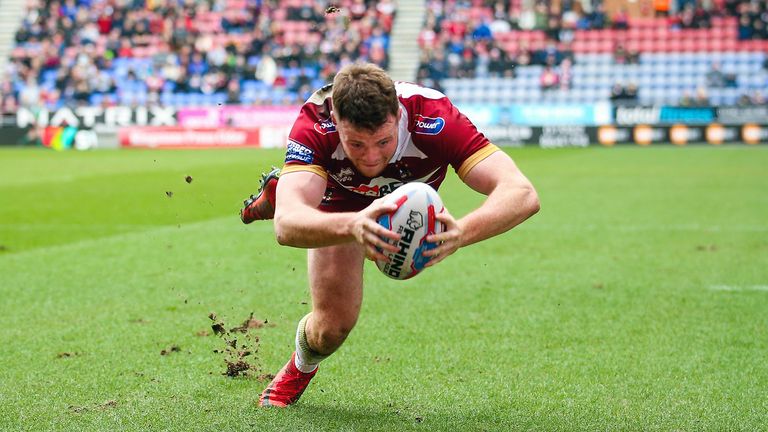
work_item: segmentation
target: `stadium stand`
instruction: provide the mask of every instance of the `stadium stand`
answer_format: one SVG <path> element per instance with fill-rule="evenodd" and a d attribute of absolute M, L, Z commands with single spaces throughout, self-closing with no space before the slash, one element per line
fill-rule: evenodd
<path fill-rule="evenodd" d="M 704 8 L 701 2 L 682 1 L 673 8 L 659 8 L 653 17 L 633 17 L 621 10 L 609 15 L 598 1 L 595 8 L 587 10 L 590 2 L 568 2 L 478 1 L 430 0 L 427 15 L 419 40 L 422 50 L 418 82 L 443 89 L 456 103 L 533 103 L 538 102 L 589 103 L 611 100 L 615 103 L 634 104 L 728 105 L 763 104 L 768 85 L 767 57 L 768 37 L 765 26 L 768 19 L 765 2 L 710 2 L 710 8 Z M 722 74 L 721 80 L 711 80 L 717 74 Z"/>
<path fill-rule="evenodd" d="M 66 105 L 131 106 L 156 104 L 174 106 L 233 104 L 277 105 L 302 103 L 314 89 L 330 81 L 339 66 L 359 58 L 388 67 L 390 35 L 396 11 L 394 1 L 346 0 L 337 2 L 294 0 L 27 0 L 27 11 L 15 35 L 15 41 L 5 73 L 0 82 L 0 106 L 4 112 L 12 112 L 19 106 L 54 109 Z"/>
<path fill-rule="evenodd" d="M 394 1 L 346 0 L 334 3 L 340 11 L 326 14 L 330 1 L 286 0 L 25 0 L 27 12 L 20 23 L 0 86 L 0 109 L 11 113 L 19 106 L 55 109 L 65 105 L 136 105 L 199 106 L 222 104 L 285 105 L 301 103 L 313 89 L 329 81 L 339 66 L 358 58 L 387 67 L 396 8 Z M 688 1 L 654 2 L 655 16 L 634 17 L 623 10 L 607 10 L 603 2 L 510 0 L 426 0 L 424 26 L 419 34 L 420 64 L 412 80 L 444 90 L 456 103 L 611 102 L 618 104 L 742 105 L 763 103 L 768 90 L 768 38 L 766 2 L 722 0 L 703 2 Z"/>

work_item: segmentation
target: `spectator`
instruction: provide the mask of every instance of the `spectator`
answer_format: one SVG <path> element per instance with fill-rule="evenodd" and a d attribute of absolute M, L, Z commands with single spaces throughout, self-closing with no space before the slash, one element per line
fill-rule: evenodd
<path fill-rule="evenodd" d="M 434 15 L 429 10 L 427 13 L 427 18 L 425 26 L 422 29 L 419 34 L 418 39 L 419 46 L 423 49 L 433 48 L 437 42 L 439 29 L 436 24 L 436 19 Z"/>
<path fill-rule="evenodd" d="M 637 104 L 638 94 L 637 86 L 633 83 L 628 84 L 626 87 L 618 82 L 613 85 L 609 98 L 616 105 L 620 105 L 624 106 Z"/>
<path fill-rule="evenodd" d="M 442 49 L 439 49 L 434 52 L 434 56 L 431 60 L 429 64 L 429 78 L 435 82 L 440 83 L 444 79 L 449 77 L 448 70 L 449 72 L 449 67 L 448 62 Z"/>
<path fill-rule="evenodd" d="M 752 106 L 752 101 L 749 95 L 742 93 L 736 102 L 736 105 L 742 107 Z"/>
<path fill-rule="evenodd" d="M 752 36 L 753 39 L 768 39 L 768 32 L 766 29 L 766 24 L 761 17 L 753 21 Z"/>
<path fill-rule="evenodd" d="M 706 87 L 702 86 L 698 86 L 696 90 L 696 96 L 694 100 L 694 106 L 705 107 L 710 105 L 709 98 Z"/>
<path fill-rule="evenodd" d="M 278 74 L 277 65 L 275 61 L 268 53 L 264 53 L 261 58 L 258 64 L 255 74 L 255 78 L 261 81 L 270 86 L 274 84 L 277 78 Z"/>
<path fill-rule="evenodd" d="M 668 16 L 670 9 L 670 0 L 653 0 L 653 7 L 656 17 L 664 17 Z"/>
<path fill-rule="evenodd" d="M 488 72 L 491 77 L 501 77 L 514 78 L 515 74 L 515 62 L 511 59 L 509 57 L 505 51 L 494 45 L 489 52 Z"/>
<path fill-rule="evenodd" d="M 751 21 L 749 15 L 746 14 L 742 14 L 739 19 L 738 30 L 738 40 L 747 40 L 752 39 L 754 33 L 754 29 Z"/>
<path fill-rule="evenodd" d="M 696 90 L 696 96 L 692 95 L 691 90 L 684 90 L 679 101 L 679 106 L 686 107 L 691 107 L 704 106 L 708 105 L 708 99 L 705 91 L 700 94 L 698 89 L 704 89 L 701 87 Z"/>
<path fill-rule="evenodd" d="M 491 29 L 488 24 L 485 20 L 477 20 L 472 27 L 473 28 L 471 36 L 473 40 L 477 41 L 484 40 L 490 40 L 493 38 Z"/>
<path fill-rule="evenodd" d="M 617 43 L 613 53 L 613 59 L 615 64 L 624 64 L 628 63 L 628 54 L 624 47 L 622 43 Z"/>
<path fill-rule="evenodd" d="M 755 90 L 752 95 L 751 100 L 752 104 L 756 106 L 765 106 L 766 104 L 766 99 L 763 93 L 759 90 Z"/>
<path fill-rule="evenodd" d="M 632 49 L 628 51 L 627 56 L 627 64 L 639 64 L 640 62 L 640 54 L 638 50 L 636 49 Z"/>
<path fill-rule="evenodd" d="M 610 99 L 615 102 L 623 100 L 627 98 L 627 93 L 624 87 L 621 83 L 615 83 L 611 89 L 611 94 Z"/>
<path fill-rule="evenodd" d="M 529 48 L 527 41 L 521 41 L 518 46 L 517 50 L 513 56 L 513 61 L 518 65 L 523 66 L 527 66 L 533 64 L 533 54 Z"/>
<path fill-rule="evenodd" d="M 573 72 L 571 68 L 572 64 L 571 58 L 567 58 L 562 61 L 560 65 L 559 78 L 560 90 L 568 90 L 571 88 Z"/>
<path fill-rule="evenodd" d="M 719 63 L 714 61 L 711 65 L 709 70 L 706 74 L 706 82 L 709 87 L 716 88 L 721 88 L 726 86 L 726 76 L 722 71 Z"/>
<path fill-rule="evenodd" d="M 705 9 L 701 2 L 694 2 L 694 19 L 693 17 L 694 28 L 707 28 L 711 27 L 711 15 L 709 11 Z"/>
<path fill-rule="evenodd" d="M 545 47 L 541 49 L 536 51 L 533 55 L 532 64 L 545 65 L 549 64 L 553 66 L 559 64 L 561 60 L 561 54 L 554 42 L 549 42 Z"/>
<path fill-rule="evenodd" d="M 242 101 L 240 96 L 241 92 L 240 86 L 238 80 L 230 80 L 227 85 L 227 90 L 225 104 L 240 104 Z"/>
<path fill-rule="evenodd" d="M 589 28 L 594 29 L 598 29 L 605 28 L 607 19 L 605 14 L 603 2 L 599 1 L 595 6 L 595 8 L 589 16 Z"/>
<path fill-rule="evenodd" d="M 498 33 L 505 33 L 511 31 L 514 27 L 511 21 L 510 17 L 506 12 L 506 7 L 503 1 L 497 1 L 494 3 L 493 16 L 493 20 L 490 25 L 491 31 L 494 35 Z"/>
<path fill-rule="evenodd" d="M 417 75 L 417 84 L 424 86 L 430 85 L 430 87 L 441 92 L 444 91 L 440 85 L 439 81 L 434 81 L 429 75 L 429 70 L 426 68 L 419 68 Z"/>
<path fill-rule="evenodd" d="M 615 12 L 612 18 L 612 27 L 617 30 L 628 29 L 629 27 L 629 16 L 625 9 L 621 8 Z"/>
<path fill-rule="evenodd" d="M 24 88 L 19 93 L 19 103 L 21 106 L 33 109 L 41 106 L 41 90 L 34 76 L 30 76 L 27 80 Z"/>
<path fill-rule="evenodd" d="M 560 37 L 561 27 L 560 16 L 553 15 L 548 18 L 545 33 L 548 39 L 552 41 L 560 41 Z"/>
<path fill-rule="evenodd" d="M 624 88 L 624 96 L 625 104 L 636 104 L 638 99 L 638 88 L 637 83 L 631 82 Z"/>
<path fill-rule="evenodd" d="M 539 81 L 540 81 L 540 87 L 542 91 L 547 91 L 557 89 L 559 85 L 560 81 L 560 77 L 554 69 L 552 65 L 546 65 L 542 71 Z"/>
<path fill-rule="evenodd" d="M 458 74 L 458 78 L 475 78 L 475 71 L 477 67 L 477 58 L 474 51 L 470 47 L 466 47 L 462 53 L 461 61 Z"/>
<path fill-rule="evenodd" d="M 542 30 L 546 30 L 548 27 L 549 12 L 547 2 L 538 0 L 535 5 L 533 9 L 534 19 L 534 29 Z"/>

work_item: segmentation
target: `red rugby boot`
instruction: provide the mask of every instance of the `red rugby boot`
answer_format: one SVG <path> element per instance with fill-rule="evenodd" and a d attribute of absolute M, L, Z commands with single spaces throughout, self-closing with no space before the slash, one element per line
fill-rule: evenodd
<path fill-rule="evenodd" d="M 262 174 L 262 177 L 257 196 L 251 195 L 248 199 L 244 200 L 244 207 L 240 212 L 241 219 L 244 224 L 248 224 L 256 220 L 264 220 L 273 219 L 275 210 L 276 192 L 276 188 L 280 172 L 279 168 L 273 168 L 268 174 Z"/>
<path fill-rule="evenodd" d="M 295 351 L 291 357 L 290 361 L 282 368 L 260 396 L 259 403 L 260 407 L 285 407 L 298 401 L 300 397 L 317 371 L 317 368 L 313 371 L 309 373 L 304 373 L 297 369 L 294 362 L 296 354 Z"/>

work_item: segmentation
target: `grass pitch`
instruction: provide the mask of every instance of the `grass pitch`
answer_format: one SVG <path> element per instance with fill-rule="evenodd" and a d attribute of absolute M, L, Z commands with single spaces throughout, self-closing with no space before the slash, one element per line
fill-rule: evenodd
<path fill-rule="evenodd" d="M 537 187 L 542 201 L 542 212 L 510 233 L 460 251 L 445 262 L 408 282 L 391 281 L 367 263 L 365 300 L 359 324 L 341 350 L 325 363 L 298 405 L 286 410 L 261 410 L 254 405 L 267 381 L 258 374 L 275 373 L 289 357 L 296 321 L 309 310 L 305 251 L 277 246 L 270 223 L 241 224 L 237 216 L 240 201 L 256 189 L 259 171 L 280 163 L 281 152 L 268 150 L 55 152 L 3 149 L 0 153 L 0 342 L 0 430 L 588 430 L 768 430 L 768 147 L 516 149 L 509 152 Z M 253 315 L 269 324 L 249 330 L 251 377 L 224 377 L 224 341 L 211 333 L 211 311 L 230 328 Z M 482 200 L 451 176 L 440 192 L 453 215 L 462 216 Z"/>

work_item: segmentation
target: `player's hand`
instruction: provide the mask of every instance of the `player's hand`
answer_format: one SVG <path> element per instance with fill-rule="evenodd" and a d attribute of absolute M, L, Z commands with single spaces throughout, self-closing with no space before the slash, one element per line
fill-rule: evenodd
<path fill-rule="evenodd" d="M 387 257 L 378 249 L 396 252 L 400 249 L 395 245 L 389 243 L 381 237 L 390 239 L 395 243 L 400 239 L 400 235 L 378 224 L 376 220 L 380 215 L 397 210 L 396 204 L 387 204 L 381 199 L 377 199 L 366 208 L 357 213 L 351 224 L 351 232 L 357 242 L 363 246 L 365 250 L 366 258 L 373 260 L 382 260 L 387 261 Z"/>
<path fill-rule="evenodd" d="M 431 258 L 425 267 L 429 267 L 433 266 L 455 252 L 462 245 L 462 231 L 457 222 L 446 208 L 444 211 L 435 215 L 435 219 L 445 224 L 445 231 L 427 236 L 426 241 L 439 244 L 436 248 L 428 250 L 423 253 L 423 255 Z"/>

